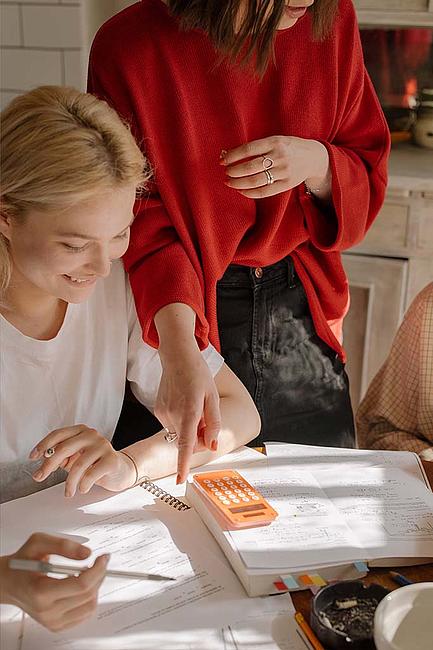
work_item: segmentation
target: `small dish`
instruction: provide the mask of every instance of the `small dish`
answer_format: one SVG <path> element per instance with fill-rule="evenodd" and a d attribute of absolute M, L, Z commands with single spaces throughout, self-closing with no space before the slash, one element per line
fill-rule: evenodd
<path fill-rule="evenodd" d="M 433 628 L 432 624 L 433 612 L 433 582 L 424 582 L 401 587 L 388 594 L 381 602 L 377 608 L 374 620 L 374 639 L 378 650 L 431 650 L 433 646 Z"/>
<path fill-rule="evenodd" d="M 322 588 L 314 597 L 311 610 L 311 626 L 319 639 L 326 647 L 338 650 L 342 649 L 365 650 L 374 649 L 373 630 L 374 613 L 379 602 L 390 592 L 379 584 L 365 585 L 360 581 L 342 581 Z"/>

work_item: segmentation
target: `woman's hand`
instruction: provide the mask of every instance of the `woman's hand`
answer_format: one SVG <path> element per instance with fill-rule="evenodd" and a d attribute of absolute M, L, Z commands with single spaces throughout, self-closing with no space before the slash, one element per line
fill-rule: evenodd
<path fill-rule="evenodd" d="M 221 163 L 226 166 L 227 179 L 226 184 L 235 189 L 245 196 L 252 199 L 258 199 L 275 195 L 291 189 L 304 182 L 321 199 L 329 200 L 331 191 L 331 175 L 329 163 L 329 157 L 326 147 L 318 141 L 289 136 L 274 136 L 250 142 L 222 154 Z"/>
<path fill-rule="evenodd" d="M 48 457 L 33 475 L 34 480 L 40 482 L 46 479 L 49 475 L 60 467 L 66 470 L 68 474 L 65 484 L 65 496 L 70 497 L 74 496 L 77 490 L 81 493 L 87 493 L 94 484 L 101 486 L 108 490 L 117 491 L 130 487 L 134 484 L 136 477 L 135 467 L 130 459 L 126 455 L 114 450 L 110 442 L 95 430 L 84 425 L 76 425 L 55 430 L 42 439 L 30 454 L 30 459 L 35 460 L 43 458 L 47 449 L 53 449 L 54 453 Z"/>
<path fill-rule="evenodd" d="M 190 467 L 193 453 L 206 448 L 216 452 L 218 443 L 217 439 L 221 426 L 221 420 L 219 404 L 219 395 L 211 371 L 195 343 L 189 348 L 178 350 L 173 354 L 160 353 L 163 371 L 155 408 L 155 414 L 167 429 L 178 434 L 178 474 L 177 483 L 185 482 Z"/>
<path fill-rule="evenodd" d="M 0 602 L 18 606 L 33 618 L 51 631 L 59 631 L 74 626 L 92 616 L 96 609 L 98 590 L 104 578 L 109 556 L 99 556 L 92 567 L 84 571 L 77 577 L 69 577 L 62 579 L 51 578 L 41 573 L 10 569 L 8 565 L 9 559 L 26 559 L 46 561 L 51 553 L 76 560 L 83 560 L 91 554 L 90 550 L 84 546 L 70 540 L 35 532 L 15 554 L 0 558 L 1 598 Z"/>

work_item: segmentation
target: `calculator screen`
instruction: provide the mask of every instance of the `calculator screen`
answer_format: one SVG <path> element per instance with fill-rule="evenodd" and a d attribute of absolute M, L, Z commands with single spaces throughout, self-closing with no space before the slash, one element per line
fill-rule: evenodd
<path fill-rule="evenodd" d="M 263 504 L 255 504 L 247 506 L 242 506 L 229 508 L 230 512 L 235 513 L 240 513 L 254 511 L 259 510 L 263 510 L 264 508 Z"/>

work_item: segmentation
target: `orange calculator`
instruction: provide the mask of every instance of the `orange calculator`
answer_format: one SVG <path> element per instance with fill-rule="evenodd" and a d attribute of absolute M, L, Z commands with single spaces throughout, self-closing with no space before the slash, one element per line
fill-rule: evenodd
<path fill-rule="evenodd" d="M 202 500 L 209 508 L 219 523 L 227 530 L 268 525 L 279 515 L 258 491 L 249 484 L 236 470 L 222 470 L 193 475 L 193 484 Z"/>

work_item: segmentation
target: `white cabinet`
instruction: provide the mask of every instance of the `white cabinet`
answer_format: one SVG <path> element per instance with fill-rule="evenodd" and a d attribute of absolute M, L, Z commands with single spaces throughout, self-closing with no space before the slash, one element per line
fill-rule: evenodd
<path fill-rule="evenodd" d="M 379 0 L 354 0 L 354 4 L 357 11 L 359 23 L 363 26 L 370 26 L 381 25 L 387 27 L 433 26 L 433 0 Z"/>
<path fill-rule="evenodd" d="M 391 154 L 389 184 L 384 205 L 363 242 L 344 254 L 343 261 L 349 280 L 351 296 L 351 306 L 344 324 L 344 344 L 348 358 L 347 369 L 351 385 L 351 395 L 355 409 L 370 383 L 385 359 L 403 314 L 419 291 L 429 282 L 433 280 L 433 152 L 410 145 L 398 146 Z"/>

